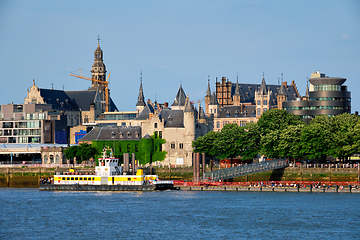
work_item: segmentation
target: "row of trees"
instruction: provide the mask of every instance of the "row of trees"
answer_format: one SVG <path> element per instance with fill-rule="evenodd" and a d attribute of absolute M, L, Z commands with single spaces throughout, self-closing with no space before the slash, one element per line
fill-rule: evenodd
<path fill-rule="evenodd" d="M 95 157 L 95 155 L 99 154 L 99 151 L 93 146 L 87 143 L 83 143 L 79 145 L 75 145 L 68 148 L 64 151 L 65 157 L 68 159 L 76 159 L 77 164 L 78 163 L 81 163 L 82 161 L 86 161 L 90 159 Z"/>
<path fill-rule="evenodd" d="M 319 115 L 312 119 L 309 124 L 305 124 L 299 116 L 287 113 L 285 110 L 274 109 L 266 112 L 260 117 L 258 123 L 251 123 L 241 127 L 234 123 L 230 123 L 225 125 L 220 132 L 210 132 L 194 141 L 192 145 L 195 152 L 203 152 L 211 158 L 216 156 L 221 159 L 229 158 L 232 159 L 240 155 L 244 159 L 253 159 L 257 154 L 264 155 L 270 158 L 284 158 L 297 159 L 301 158 L 305 159 L 325 161 L 327 156 L 331 156 L 342 159 L 346 159 L 353 154 L 360 153 L 360 122 L 358 116 L 346 113 L 331 117 L 324 115 Z"/>

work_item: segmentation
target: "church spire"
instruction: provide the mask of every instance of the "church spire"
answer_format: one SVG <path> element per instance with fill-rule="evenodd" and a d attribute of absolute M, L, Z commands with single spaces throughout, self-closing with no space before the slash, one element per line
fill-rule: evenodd
<path fill-rule="evenodd" d="M 146 105 L 144 99 L 143 89 L 142 84 L 142 72 L 141 70 L 140 81 L 140 85 L 138 99 L 136 106 L 144 106 Z"/>
<path fill-rule="evenodd" d="M 237 81 L 235 90 L 234 95 L 236 96 L 240 96 L 240 93 L 238 81 L 238 75 L 237 77 Z"/>
<path fill-rule="evenodd" d="M 98 45 L 95 51 L 94 52 L 94 62 L 92 66 L 91 75 L 92 73 L 92 78 L 98 80 L 103 81 L 107 80 L 105 79 L 106 75 L 106 67 L 103 61 L 103 51 L 100 47 L 99 41 L 100 41 L 99 35 L 98 37 Z M 92 89 L 96 89 L 99 88 L 104 90 L 104 86 L 103 85 L 99 85 L 99 83 L 93 81 L 92 84 Z"/>
<path fill-rule="evenodd" d="M 208 85 L 206 93 L 206 96 L 209 97 L 211 96 L 210 84 L 210 80 L 209 77 L 211 76 L 208 76 Z"/>
<path fill-rule="evenodd" d="M 307 84 L 305 96 L 307 98 L 309 98 L 309 89 L 308 82 L 307 80 Z"/>

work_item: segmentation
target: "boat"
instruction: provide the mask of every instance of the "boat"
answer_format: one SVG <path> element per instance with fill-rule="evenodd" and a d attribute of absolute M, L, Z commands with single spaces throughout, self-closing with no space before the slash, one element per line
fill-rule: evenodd
<path fill-rule="evenodd" d="M 39 190 L 57 190 L 80 191 L 143 191 L 166 190 L 174 190 L 174 185 L 173 181 L 163 181 L 159 180 L 157 175 L 145 175 L 143 168 L 138 168 L 135 175 L 128 175 L 128 172 L 122 172 L 123 168 L 119 164 L 119 158 L 110 157 L 105 157 L 105 153 L 103 157 L 98 159 L 100 163 L 95 168 L 95 173 L 87 173 L 83 174 L 70 170 L 70 172 L 62 173 L 56 173 L 54 176 L 54 180 L 52 184 L 39 184 Z"/>

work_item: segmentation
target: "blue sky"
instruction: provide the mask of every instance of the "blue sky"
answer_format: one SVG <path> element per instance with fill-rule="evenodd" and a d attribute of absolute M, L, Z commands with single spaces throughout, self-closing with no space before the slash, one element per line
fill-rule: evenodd
<path fill-rule="evenodd" d="M 59 89 L 72 90 L 86 90 L 91 83 L 68 75 L 81 67 L 85 76 L 91 76 L 90 72 L 99 34 L 100 45 L 104 52 L 104 62 L 110 75 L 111 96 L 120 110 L 135 110 L 139 86 L 140 72 L 143 72 L 144 97 L 153 101 L 172 103 L 181 83 L 187 95 L 193 100 L 204 98 L 209 74 L 213 92 L 216 78 L 226 77 L 236 83 L 237 72 L 241 83 L 260 83 L 264 73 L 267 84 L 276 84 L 281 74 L 288 83 L 294 80 L 301 95 L 305 94 L 306 82 L 312 72 L 319 70 L 327 75 L 347 78 L 346 84 L 352 93 L 352 112 L 360 110 L 360 94 L 355 94 L 360 88 L 360 1 L 240 1 L 159 1 L 15 1 L 1 0 L 0 5 L 0 45 L 2 55 L 0 62 L 2 72 L 0 98 L 0 104 L 15 103 L 22 103 L 34 78 L 38 87 Z"/>

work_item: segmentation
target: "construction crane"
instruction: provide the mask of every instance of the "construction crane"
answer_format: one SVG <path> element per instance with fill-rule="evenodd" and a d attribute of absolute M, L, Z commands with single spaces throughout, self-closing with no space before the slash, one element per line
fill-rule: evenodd
<path fill-rule="evenodd" d="M 109 82 L 110 72 L 108 75 L 106 81 L 102 81 L 94 78 L 89 78 L 81 75 L 81 69 L 79 69 L 80 75 L 72 73 L 70 73 L 70 77 L 71 76 L 87 80 L 95 82 L 103 85 L 104 86 L 105 98 L 105 112 L 109 112 L 109 90 L 108 86 Z"/>

